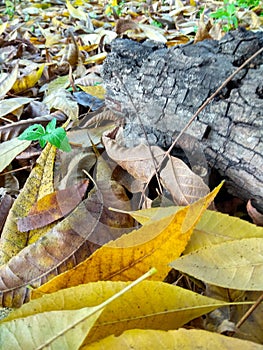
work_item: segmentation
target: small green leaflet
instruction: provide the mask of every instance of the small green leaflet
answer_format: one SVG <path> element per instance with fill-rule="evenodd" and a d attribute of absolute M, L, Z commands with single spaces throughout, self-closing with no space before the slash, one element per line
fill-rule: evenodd
<path fill-rule="evenodd" d="M 66 152 L 71 152 L 71 147 L 68 140 L 66 133 L 64 129 L 60 127 L 56 128 L 56 120 L 54 117 L 49 123 L 46 127 L 46 131 L 43 126 L 39 124 L 35 124 L 27 128 L 18 138 L 20 140 L 38 140 L 42 149 L 46 144 L 48 142 L 60 149 Z"/>

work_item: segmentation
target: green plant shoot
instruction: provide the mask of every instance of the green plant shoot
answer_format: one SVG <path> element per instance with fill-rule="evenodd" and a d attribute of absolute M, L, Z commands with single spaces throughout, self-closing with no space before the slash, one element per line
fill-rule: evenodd
<path fill-rule="evenodd" d="M 56 128 L 56 119 L 54 118 L 47 124 L 46 129 L 40 124 L 35 124 L 27 128 L 18 138 L 20 140 L 39 141 L 40 146 L 43 148 L 46 144 L 48 142 L 60 149 L 66 152 L 71 152 L 71 147 L 68 140 L 65 130 L 61 127 Z"/>

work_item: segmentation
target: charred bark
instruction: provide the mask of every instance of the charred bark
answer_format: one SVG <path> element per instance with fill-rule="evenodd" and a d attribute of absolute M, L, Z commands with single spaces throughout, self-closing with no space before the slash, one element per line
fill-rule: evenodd
<path fill-rule="evenodd" d="M 263 32 L 256 33 L 239 30 L 228 34 L 220 41 L 207 40 L 196 44 L 192 43 L 168 49 L 164 46 L 149 42 L 141 44 L 128 40 L 118 39 L 112 43 L 112 50 L 105 61 L 103 73 L 107 92 L 106 97 L 106 105 L 116 113 L 125 117 L 126 123 L 125 131 L 127 144 L 134 145 L 142 141 L 144 137 L 138 118 L 138 112 L 145 126 L 151 143 L 166 147 L 172 142 L 172 137 L 183 128 L 196 111 L 217 88 L 248 58 L 263 46 Z M 231 193 L 245 200 L 251 199 L 258 210 L 263 211 L 263 85 L 262 79 L 263 74 L 263 55 L 261 54 L 235 76 L 220 93 L 198 116 L 186 133 L 196 138 L 202 147 L 209 166 L 218 170 L 221 175 L 227 179 L 227 185 Z M 133 108 L 130 97 L 135 105 L 137 112 Z"/>

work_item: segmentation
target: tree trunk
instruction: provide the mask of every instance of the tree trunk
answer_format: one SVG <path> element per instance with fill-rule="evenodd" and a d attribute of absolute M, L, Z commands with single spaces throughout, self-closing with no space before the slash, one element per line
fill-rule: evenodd
<path fill-rule="evenodd" d="M 104 64 L 103 74 L 107 92 L 106 97 L 106 105 L 115 112 L 125 117 L 126 123 L 125 132 L 127 145 L 134 145 L 142 141 L 143 133 L 138 119 L 139 115 L 146 129 L 151 143 L 167 147 L 172 141 L 172 137 L 184 127 L 196 111 L 206 100 L 225 80 L 232 73 L 248 58 L 263 46 L 263 32 L 256 33 L 239 30 L 228 34 L 220 41 L 207 40 L 195 44 L 191 43 L 168 49 L 161 45 L 152 42 L 138 43 L 130 40 L 118 39 L 112 43 L 112 51 L 108 56 Z M 227 185 L 231 193 L 245 200 L 252 199 L 256 208 L 263 212 L 263 106 L 262 102 L 263 94 L 263 57 L 262 53 L 237 74 L 217 96 L 198 116 L 187 132 L 198 140 L 210 167 L 217 169 L 222 176 L 227 179 Z M 136 108 L 137 113 L 132 105 L 131 98 Z M 197 164 L 199 159 L 197 155 Z"/>

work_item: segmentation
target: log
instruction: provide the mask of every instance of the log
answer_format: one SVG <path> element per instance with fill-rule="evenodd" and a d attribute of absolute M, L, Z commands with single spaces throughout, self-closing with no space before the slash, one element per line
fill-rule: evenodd
<path fill-rule="evenodd" d="M 206 100 L 242 63 L 263 46 L 263 33 L 247 31 L 241 29 L 226 34 L 221 41 L 207 40 L 195 44 L 191 43 L 167 49 L 164 45 L 147 41 L 141 44 L 127 39 L 116 39 L 111 46 L 111 51 L 103 65 L 103 77 L 106 90 L 106 105 L 115 113 L 125 118 L 125 139 L 127 145 L 132 146 L 145 141 L 138 115 L 140 116 L 151 144 L 156 144 L 167 148 L 171 143 L 173 138 L 187 123 L 196 111 Z M 263 56 L 261 52 L 251 63 L 241 70 L 199 115 L 190 127 L 182 143 L 187 150 L 193 152 L 200 147 L 210 167 L 217 170 L 227 181 L 227 187 L 232 194 L 245 200 L 251 199 L 254 206 L 263 213 L 263 100 Z M 191 158 L 196 158 L 196 163 L 202 160 L 198 152 Z M 199 147 L 192 147 L 192 140 L 197 140 L 193 143 Z"/>

